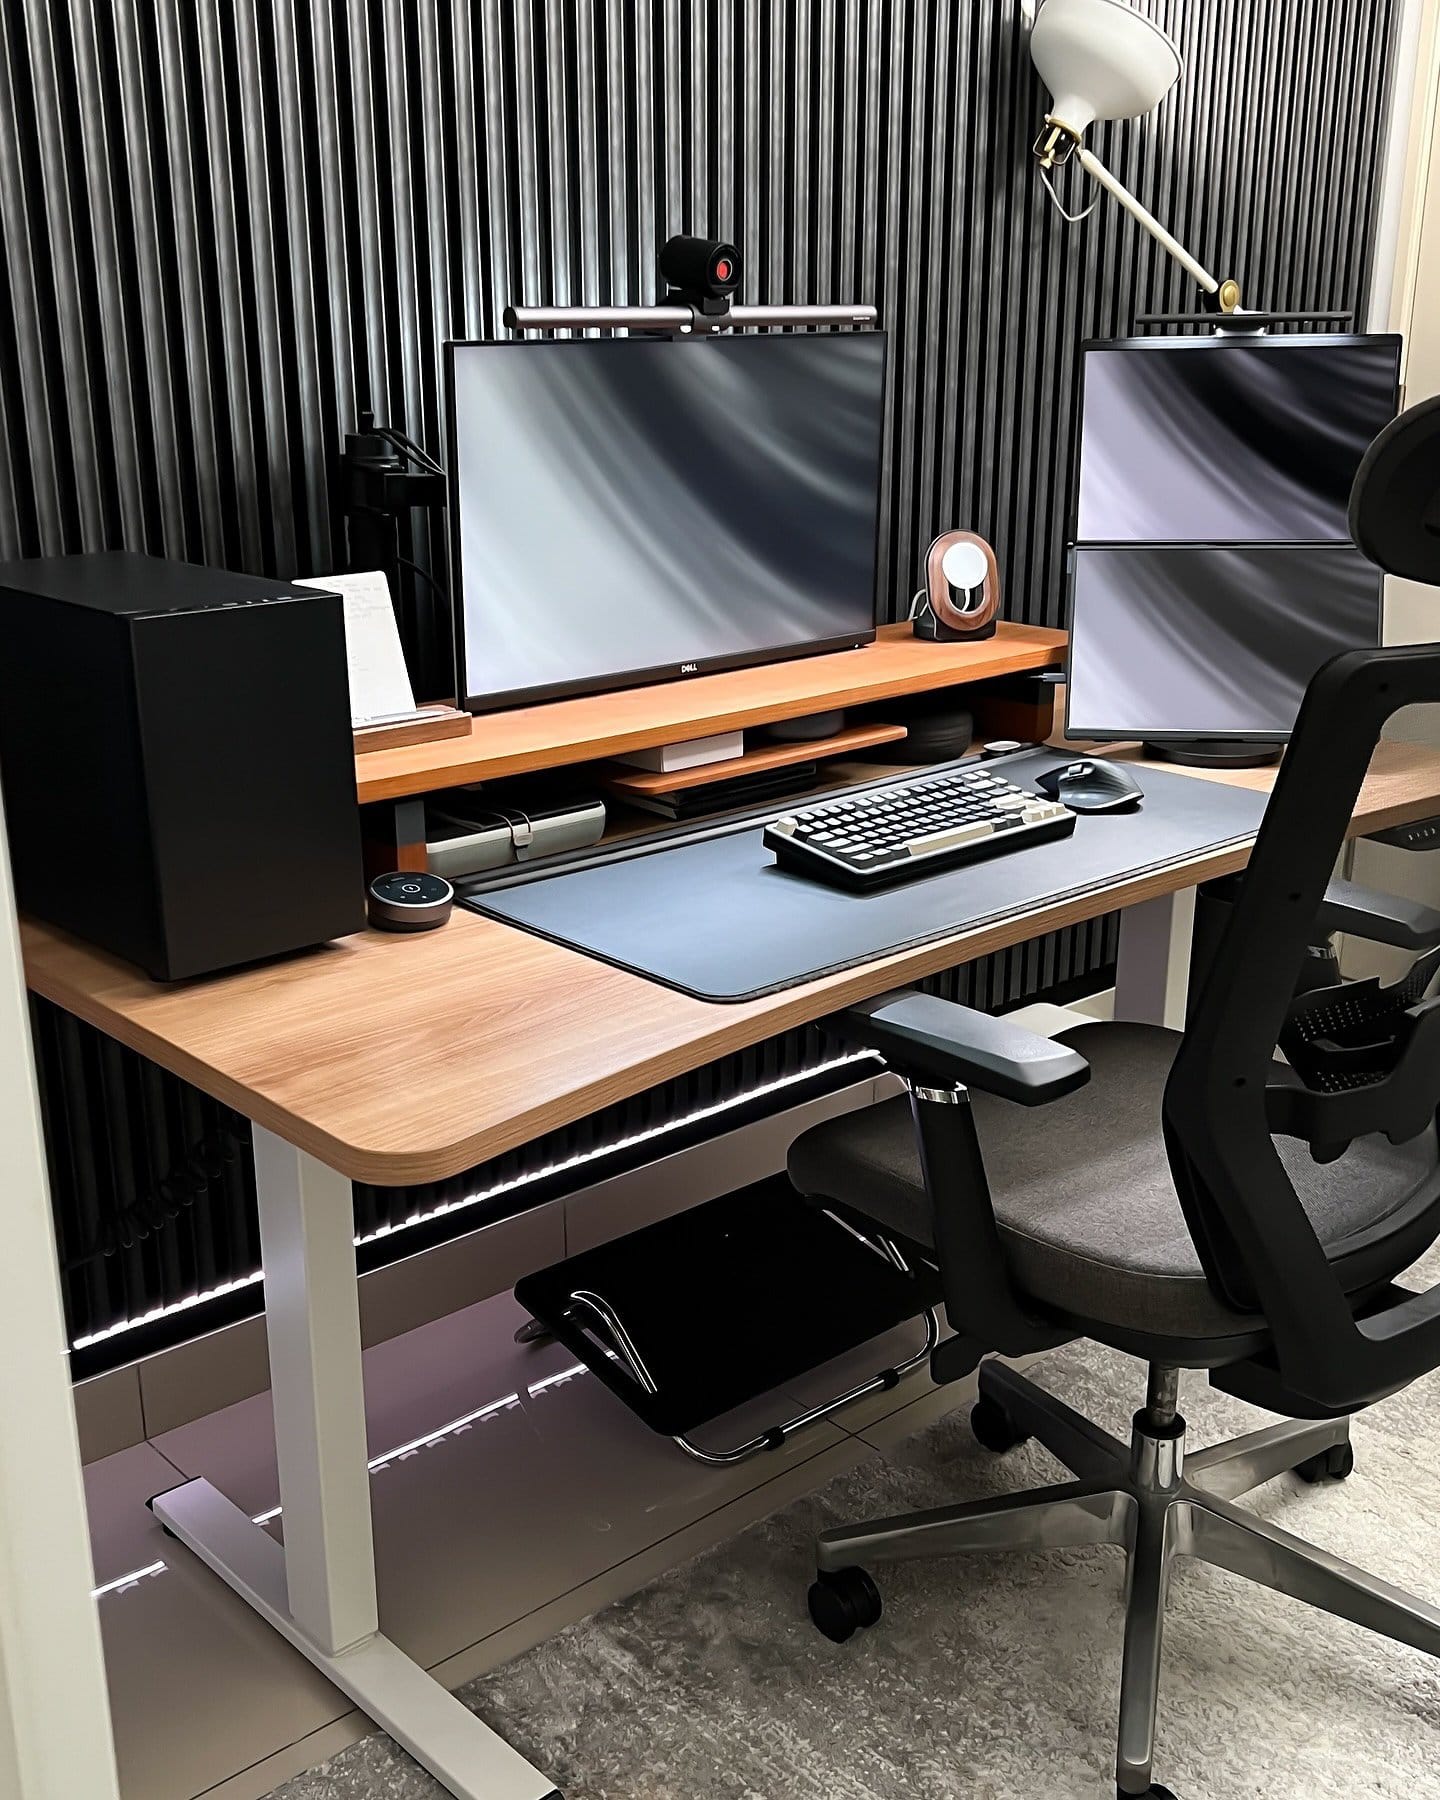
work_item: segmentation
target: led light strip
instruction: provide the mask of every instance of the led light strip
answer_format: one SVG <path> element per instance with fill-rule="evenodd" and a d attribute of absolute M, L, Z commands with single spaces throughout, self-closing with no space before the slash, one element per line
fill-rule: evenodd
<path fill-rule="evenodd" d="M 254 1285 L 263 1281 L 263 1271 L 258 1270 L 234 1280 L 152 1309 L 136 1318 L 127 1318 L 97 1332 L 79 1337 L 71 1343 L 72 1350 L 84 1349 L 165 1318 L 170 1317 Z"/>
<path fill-rule="evenodd" d="M 749 1101 L 797 1085 L 823 1073 L 858 1062 L 879 1062 L 879 1058 L 874 1052 L 864 1051 L 848 1054 L 696 1110 L 676 1119 L 607 1143 L 479 1191 L 414 1214 L 396 1224 L 384 1226 L 356 1238 L 357 1249 L 417 1225 L 434 1220 L 533 1183 L 539 1179 L 572 1170 L 613 1154 L 676 1132 L 692 1124 L 713 1117 Z"/>
<path fill-rule="evenodd" d="M 607 1143 L 410 1216 L 401 1221 L 355 1237 L 356 1249 L 525 1187 L 543 1179 L 580 1168 L 622 1150 L 657 1140 L 758 1098 L 792 1087 L 827 1072 L 861 1062 L 877 1063 L 881 1060 L 871 1051 L 849 1053 L 690 1112 L 684 1116 Z M 264 1272 L 256 1271 L 235 1280 L 151 1310 L 137 1318 L 126 1319 L 72 1341 L 71 1350 L 83 1350 L 261 1282 Z"/>
<path fill-rule="evenodd" d="M 370 1460 L 366 1466 L 372 1474 L 470 1428 L 475 1424 L 521 1403 L 521 1394 L 516 1390 L 429 1432 L 410 1440 Z M 92 1589 L 92 1598 L 97 1600 L 166 1571 L 168 1565 L 160 1559 Z M 584 1364 L 577 1363 L 527 1386 L 527 1393 L 531 1399 L 588 1371 Z M 252 1516 L 252 1524 L 264 1525 L 283 1514 L 279 1505 Z"/>

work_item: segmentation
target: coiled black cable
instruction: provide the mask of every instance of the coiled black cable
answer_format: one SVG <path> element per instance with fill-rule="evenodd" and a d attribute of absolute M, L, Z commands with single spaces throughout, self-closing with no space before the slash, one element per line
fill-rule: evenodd
<path fill-rule="evenodd" d="M 241 1166 L 251 1143 L 249 1123 L 239 1113 L 225 1112 L 214 1129 L 190 1148 L 153 1187 L 115 1210 L 87 1246 L 63 1260 L 63 1270 L 67 1272 L 128 1250 L 160 1231 L 212 1192 L 216 1184 Z"/>

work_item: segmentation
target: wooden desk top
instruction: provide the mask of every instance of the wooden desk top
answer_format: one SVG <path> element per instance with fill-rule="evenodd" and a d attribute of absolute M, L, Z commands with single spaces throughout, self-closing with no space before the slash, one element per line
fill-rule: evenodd
<path fill-rule="evenodd" d="M 993 638 L 976 643 L 934 644 L 917 639 L 908 624 L 881 627 L 873 644 L 864 647 L 476 716 L 465 736 L 363 754 L 356 759 L 360 803 L 397 799 L 446 787 L 612 757 L 648 747 L 1060 665 L 1067 640 L 1065 632 L 1001 621 Z"/>
<path fill-rule="evenodd" d="M 1053 904 L 758 1000 L 732 1006 L 703 1002 L 462 910 L 439 932 L 408 937 L 365 932 L 306 954 L 209 980 L 162 987 L 108 955 L 31 921 L 21 923 L 28 982 L 34 990 L 357 1179 L 395 1186 L 441 1179 L 645 1088 L 859 999 L 1071 923 L 1232 872 L 1248 859 L 1242 847 L 1168 866 L 1091 895 Z M 1440 812 L 1440 750 L 1391 742 L 1379 748 L 1353 824 L 1359 834 Z M 1194 775 L 1267 790 L 1275 772 L 1268 769 Z"/>

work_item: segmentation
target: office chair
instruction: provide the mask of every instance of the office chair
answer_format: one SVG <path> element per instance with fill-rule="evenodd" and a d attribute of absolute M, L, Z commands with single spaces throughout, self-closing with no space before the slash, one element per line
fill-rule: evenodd
<path fill-rule="evenodd" d="M 881 1052 L 909 1094 L 810 1129 L 792 1145 L 788 1170 L 798 1190 L 834 1211 L 877 1223 L 938 1264 L 953 1336 L 932 1357 L 939 1381 L 980 1370 L 973 1430 L 995 1452 L 1035 1437 L 1073 1473 L 1065 1485 L 829 1531 L 819 1537 L 811 1616 L 837 1642 L 880 1617 L 880 1595 L 863 1564 L 962 1552 L 1112 1545 L 1125 1551 L 1129 1571 L 1115 1779 L 1119 1796 L 1169 1794 L 1151 1781 L 1167 1575 L 1176 1556 L 1198 1558 L 1433 1654 L 1440 1654 L 1440 1610 L 1237 1508 L 1235 1499 L 1289 1469 L 1317 1481 L 1350 1473 L 1349 1415 L 1440 1366 L 1440 1287 L 1412 1294 L 1396 1278 L 1440 1237 L 1440 1002 L 1403 985 L 1307 994 L 1299 1025 L 1291 1017 L 1297 981 L 1373 750 L 1388 717 L 1407 704 L 1440 702 L 1440 645 L 1343 653 L 1312 681 L 1231 916 L 1182 1033 L 1136 1023 L 1089 1024 L 1052 1041 L 933 996 L 894 994 L 853 1007 L 826 1026 L 846 1045 Z M 1440 584 L 1440 402 L 1404 415 L 1371 447 L 1356 483 L 1350 524 L 1357 543 L 1385 567 Z M 1127 1447 L 985 1351 L 1022 1356 L 1083 1335 L 1147 1363 L 1147 1396 Z M 1285 1417 L 1232 1443 L 1189 1452 L 1177 1402 L 1179 1369 L 1205 1369 L 1213 1386 Z M 1370 935 L 1424 949 L 1440 945 L 1440 914 L 1418 907 L 1395 936 L 1392 907 L 1377 903 Z M 1370 910 L 1353 889 L 1340 910 L 1353 931 Z"/>

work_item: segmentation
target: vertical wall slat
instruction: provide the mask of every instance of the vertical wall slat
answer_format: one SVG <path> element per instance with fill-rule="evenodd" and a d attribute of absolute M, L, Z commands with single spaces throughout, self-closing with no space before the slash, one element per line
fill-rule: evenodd
<path fill-rule="evenodd" d="M 1050 211 L 1025 155 L 1044 98 L 1029 67 L 1021 0 L 336 0 L 155 0 L 29 0 L 6 9 L 3 36 L 8 121 L 0 148 L 0 218 L 7 257 L 0 329 L 8 333 L 0 551 L 31 554 L 117 543 L 284 573 L 321 572 L 335 560 L 332 456 L 365 404 L 440 447 L 439 341 L 452 330 L 496 335 L 509 300 L 648 298 L 659 244 L 672 229 L 726 230 L 741 244 L 747 299 L 855 295 L 876 302 L 894 337 L 880 590 L 889 617 L 906 606 L 930 535 L 958 521 L 994 532 L 1015 617 L 1057 621 L 1077 339 L 1188 298 L 1184 277 L 1111 205 L 1072 228 Z M 1104 149 L 1220 273 L 1237 272 L 1255 304 L 1362 307 L 1394 1 L 1136 0 L 1180 39 L 1187 74 L 1153 120 L 1103 131 Z M 443 619 L 407 641 L 445 641 Z M 419 560 L 444 559 L 438 532 Z"/>

